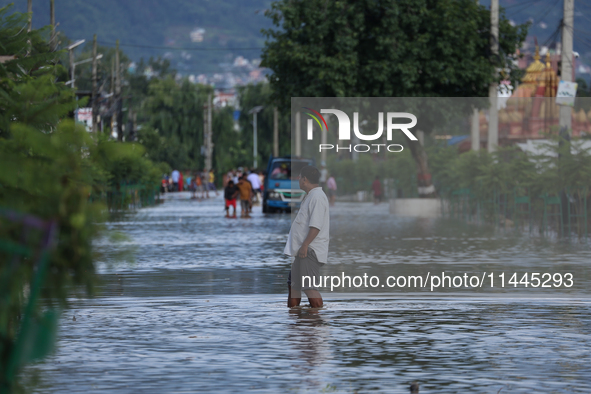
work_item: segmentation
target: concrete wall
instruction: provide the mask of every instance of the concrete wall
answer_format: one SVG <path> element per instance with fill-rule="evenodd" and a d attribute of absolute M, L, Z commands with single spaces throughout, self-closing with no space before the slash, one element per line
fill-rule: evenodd
<path fill-rule="evenodd" d="M 391 199 L 389 209 L 390 213 L 398 216 L 407 217 L 436 218 L 441 217 L 442 203 L 440 199 L 403 198 L 399 199 Z"/>

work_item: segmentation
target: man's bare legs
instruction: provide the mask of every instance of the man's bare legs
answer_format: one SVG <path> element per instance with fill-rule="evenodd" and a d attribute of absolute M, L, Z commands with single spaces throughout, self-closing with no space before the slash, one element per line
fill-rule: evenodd
<path fill-rule="evenodd" d="M 309 303 L 310 301 L 310 306 L 313 308 L 319 308 L 323 307 L 323 300 L 318 290 L 304 290 L 308 298 Z"/>
<path fill-rule="evenodd" d="M 288 308 L 292 308 L 296 306 L 299 306 L 301 301 L 301 298 L 292 298 L 291 291 L 291 285 L 288 284 L 288 295 L 287 306 Z"/>
<path fill-rule="evenodd" d="M 315 290 L 304 290 L 307 296 L 309 301 L 312 308 L 319 308 L 323 307 L 323 301 L 319 291 Z M 292 298 L 291 290 L 291 286 L 288 284 L 288 300 L 287 304 L 288 308 L 292 308 L 300 305 L 301 301 L 301 298 Z"/>

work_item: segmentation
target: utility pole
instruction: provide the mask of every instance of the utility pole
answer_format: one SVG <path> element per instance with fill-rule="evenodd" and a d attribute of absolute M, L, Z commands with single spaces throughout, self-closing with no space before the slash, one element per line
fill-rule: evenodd
<path fill-rule="evenodd" d="M 115 61 L 113 57 L 111 59 L 111 77 L 109 95 L 109 105 L 110 111 L 109 109 L 110 119 L 109 119 L 111 126 L 111 137 L 114 130 L 113 125 L 114 127 L 114 123 L 113 121 L 115 117 L 114 114 L 113 110 L 114 106 L 114 96 L 115 74 Z"/>
<path fill-rule="evenodd" d="M 499 51 L 499 0 L 491 0 L 491 51 L 495 68 L 493 81 L 489 87 L 489 99 L 490 103 L 488 133 L 488 152 L 495 152 L 498 146 L 498 113 L 497 100 L 498 93 L 497 72 L 496 68 L 497 64 L 497 59 Z"/>
<path fill-rule="evenodd" d="M 573 80 L 573 66 L 572 62 L 573 58 L 573 40 L 574 18 L 574 0 L 564 0 L 563 16 L 562 35 L 561 69 L 560 79 L 571 83 Z M 560 132 L 565 135 L 571 132 L 572 127 L 571 123 L 572 119 L 571 118 L 572 108 L 568 106 L 560 106 L 560 114 L 559 118 Z"/>
<path fill-rule="evenodd" d="M 114 93 L 114 87 L 115 81 L 114 83 L 115 73 L 114 74 L 115 66 L 115 62 L 113 58 L 111 60 L 111 77 L 110 90 L 110 94 L 113 95 Z"/>
<path fill-rule="evenodd" d="M 50 44 L 50 48 L 52 52 L 56 50 L 57 45 L 56 41 L 55 26 L 55 11 L 54 0 L 50 0 L 50 23 L 51 27 Z"/>
<path fill-rule="evenodd" d="M 117 131 L 117 135 L 118 141 L 123 141 L 122 109 L 121 88 L 120 62 L 119 49 L 119 40 L 116 41 L 115 66 L 115 93 L 116 113 Z"/>
<path fill-rule="evenodd" d="M 71 85 L 74 90 L 75 88 L 75 74 L 74 57 L 73 48 L 69 50 L 69 59 L 70 75 Z"/>
<path fill-rule="evenodd" d="M 480 141 L 479 118 L 479 111 L 477 108 L 473 108 L 473 113 L 471 117 L 471 147 L 473 151 L 480 151 Z"/>
<path fill-rule="evenodd" d="M 301 154 L 301 114 L 299 111 L 296 113 L 295 126 L 295 137 L 294 135 L 295 143 L 295 156 L 300 158 Z"/>
<path fill-rule="evenodd" d="M 279 130 L 278 122 L 279 118 L 278 111 L 277 107 L 274 107 L 274 119 L 273 140 L 273 156 L 278 158 L 279 154 L 279 133 L 278 128 Z"/>
<path fill-rule="evenodd" d="M 254 112 L 253 125 L 253 168 L 256 169 L 257 167 L 257 149 L 258 151 L 257 142 L 257 112 Z"/>
<path fill-rule="evenodd" d="M 264 106 L 257 106 L 248 111 L 250 112 L 248 113 L 253 115 L 253 168 L 257 169 L 258 159 L 258 148 L 257 115 L 261 110 L 263 110 Z"/>
<path fill-rule="evenodd" d="M 203 106 L 203 143 L 201 151 L 201 154 L 205 156 L 204 165 L 206 168 L 207 166 L 207 152 L 208 130 L 208 111 L 209 101 L 207 101 Z"/>
<path fill-rule="evenodd" d="M 212 134 L 212 95 L 211 92 L 208 96 L 207 113 L 208 123 L 207 121 L 207 126 L 206 155 L 206 159 L 205 166 L 207 171 L 212 170 L 212 155 L 213 151 Z"/>
<path fill-rule="evenodd" d="M 29 14 L 28 32 L 30 32 L 32 29 L 32 0 L 28 0 L 27 11 Z"/>
<path fill-rule="evenodd" d="M 471 147 L 473 151 L 480 151 L 480 131 L 479 112 L 478 108 L 474 107 L 472 116 L 471 117 Z M 476 5 L 479 6 L 479 0 L 475 0 Z"/>
<path fill-rule="evenodd" d="M 327 144 L 327 130 L 325 126 L 323 125 L 322 124 L 321 139 L 321 144 Z M 327 157 L 327 152 L 325 148 L 321 153 L 321 163 L 326 163 Z"/>
<path fill-rule="evenodd" d="M 93 38 L 92 67 L 92 132 L 96 133 L 98 129 L 98 112 L 99 108 L 98 105 L 98 94 L 97 71 L 97 61 L 98 63 L 97 54 L 97 38 L 96 33 Z"/>
<path fill-rule="evenodd" d="M 574 20 L 574 0 L 564 0 L 563 7 L 562 42 L 561 55 L 560 80 L 568 82 L 573 82 L 573 42 Z M 559 116 L 560 135 L 559 142 L 559 166 L 561 165 L 560 161 L 563 154 L 570 155 L 570 139 L 572 131 L 572 108 L 561 104 Z M 560 194 L 563 224 L 564 228 L 568 228 L 567 233 L 571 231 L 569 216 L 569 200 L 565 190 L 562 190 Z M 564 145 L 567 145 L 565 150 Z"/>

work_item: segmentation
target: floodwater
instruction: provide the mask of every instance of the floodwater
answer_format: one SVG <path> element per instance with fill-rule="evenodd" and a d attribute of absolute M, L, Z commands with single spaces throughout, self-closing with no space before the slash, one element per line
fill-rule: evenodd
<path fill-rule="evenodd" d="M 221 197 L 204 201 L 189 200 L 187 194 L 176 194 L 162 205 L 128 214 L 110 223 L 109 228 L 128 235 L 125 241 L 100 240 L 95 247 L 100 251 L 98 295 L 94 299 L 72 298 L 72 309 L 63 314 L 56 353 L 23 373 L 29 389 L 39 393 L 186 393 L 190 392 L 339 393 L 408 393 L 410 382 L 418 381 L 421 393 L 576 393 L 591 392 L 591 347 L 590 246 L 584 243 L 552 241 L 449 221 L 401 218 L 389 215 L 387 205 L 339 203 L 331 210 L 331 243 L 329 260 L 321 274 L 331 276 L 378 276 L 379 286 L 324 289 L 325 309 L 286 309 L 286 279 L 291 260 L 281 254 L 290 226 L 290 215 L 263 215 L 257 206 L 251 219 L 224 219 Z M 493 276 L 493 288 L 487 276 L 482 287 L 395 287 L 381 286 L 388 276 L 441 275 Z M 500 286 L 499 275 L 505 273 L 507 283 L 513 273 L 523 273 L 573 274 L 573 286 L 529 287 L 524 284 Z M 121 261 L 121 256 L 132 250 L 135 262 Z"/>

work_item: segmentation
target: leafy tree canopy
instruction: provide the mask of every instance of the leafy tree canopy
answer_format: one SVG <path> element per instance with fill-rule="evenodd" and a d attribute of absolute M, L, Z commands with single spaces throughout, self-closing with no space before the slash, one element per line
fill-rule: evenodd
<path fill-rule="evenodd" d="M 283 0 L 274 3 L 266 13 L 277 28 L 263 31 L 268 39 L 263 54 L 263 65 L 274 72 L 269 78 L 277 101 L 288 109 L 290 97 L 486 97 L 496 67 L 504 70 L 512 78 L 518 77 L 518 71 L 513 63 L 516 51 L 526 36 L 526 25 L 512 26 L 501 11 L 499 30 L 499 56 L 490 56 L 490 11 L 472 0 L 351 0 L 337 1 L 315 0 Z"/>

